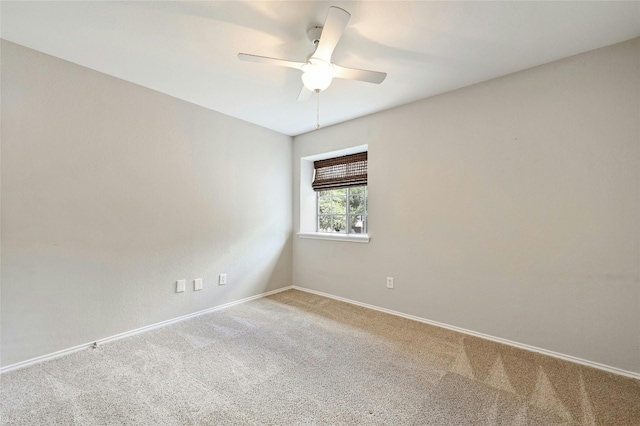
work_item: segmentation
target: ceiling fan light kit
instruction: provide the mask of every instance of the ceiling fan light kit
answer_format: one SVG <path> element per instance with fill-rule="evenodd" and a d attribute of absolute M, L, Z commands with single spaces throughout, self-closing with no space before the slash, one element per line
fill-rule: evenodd
<path fill-rule="evenodd" d="M 311 57 L 308 63 L 302 66 L 302 72 L 303 70 L 302 79 L 303 83 L 306 88 L 314 92 L 319 92 L 324 90 L 331 84 L 333 77 L 333 69 L 332 65 L 318 58 Z"/>

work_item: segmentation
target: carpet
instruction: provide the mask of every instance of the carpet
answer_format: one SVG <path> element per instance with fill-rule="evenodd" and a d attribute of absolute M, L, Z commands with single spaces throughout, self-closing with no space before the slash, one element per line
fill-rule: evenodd
<path fill-rule="evenodd" d="M 289 290 L 32 366 L 0 375 L 0 423 L 6 425 L 478 425 L 640 425 L 640 381 L 606 372 L 296 290 Z"/>

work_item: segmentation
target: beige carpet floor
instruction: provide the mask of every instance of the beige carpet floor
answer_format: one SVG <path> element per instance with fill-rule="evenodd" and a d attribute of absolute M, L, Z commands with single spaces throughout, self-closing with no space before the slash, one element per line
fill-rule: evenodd
<path fill-rule="evenodd" d="M 295 290 L 291 290 L 270 296 L 19 370 L 0 375 L 1 424 L 12 425 L 460 425 L 640 425 L 640 381 L 616 375 Z"/>

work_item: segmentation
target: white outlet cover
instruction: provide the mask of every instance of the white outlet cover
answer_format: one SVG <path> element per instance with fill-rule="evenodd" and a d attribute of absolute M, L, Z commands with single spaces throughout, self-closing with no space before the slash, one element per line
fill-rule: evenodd
<path fill-rule="evenodd" d="M 186 285 L 186 280 L 179 280 L 177 281 L 176 282 L 176 293 L 183 292 L 185 291 Z"/>
<path fill-rule="evenodd" d="M 203 286 L 203 282 L 202 278 L 199 278 L 194 280 L 194 291 L 202 290 Z"/>
<path fill-rule="evenodd" d="M 227 274 L 220 274 L 219 277 L 219 285 L 226 285 L 227 281 Z"/>
<path fill-rule="evenodd" d="M 387 281 L 386 284 L 387 288 L 391 288 L 390 289 L 394 288 L 394 278 L 392 277 L 387 277 Z"/>

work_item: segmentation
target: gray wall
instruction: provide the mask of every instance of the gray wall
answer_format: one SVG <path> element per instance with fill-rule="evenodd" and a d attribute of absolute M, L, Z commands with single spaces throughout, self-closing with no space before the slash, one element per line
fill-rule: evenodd
<path fill-rule="evenodd" d="M 371 241 L 368 245 L 294 238 L 294 285 L 300 286 L 630 371 L 640 374 L 640 160 L 640 38 L 531 69 L 294 138 L 294 230 L 299 227 L 300 158 L 355 145 L 369 144 L 369 221 Z M 395 276 L 395 290 L 385 289 L 385 276 Z"/>
<path fill-rule="evenodd" d="M 292 284 L 640 373 L 640 40 L 633 40 L 294 138 L 293 153 L 290 138 L 4 41 L 2 45 L 2 227 L 1 362 L 4 366 Z M 300 157 L 368 143 L 370 167 L 370 244 L 294 239 L 292 266 L 291 229 L 299 226 Z M 229 273 L 229 285 L 220 288 L 213 282 L 219 273 Z M 175 279 L 188 279 L 187 292 L 175 294 Z M 204 291 L 193 292 L 191 279 L 205 278 Z M 385 289 L 385 276 L 395 276 L 396 289 Z"/>
<path fill-rule="evenodd" d="M 291 285 L 292 167 L 291 138 L 25 48 L 2 41 L 2 295 L 2 366 L 8 365 L 285 286 Z M 176 279 L 187 279 L 187 292 L 175 294 Z M 225 287 L 215 285 L 218 273 L 228 273 L 228 283 Z M 204 290 L 194 293 L 192 279 L 204 278 Z"/>

